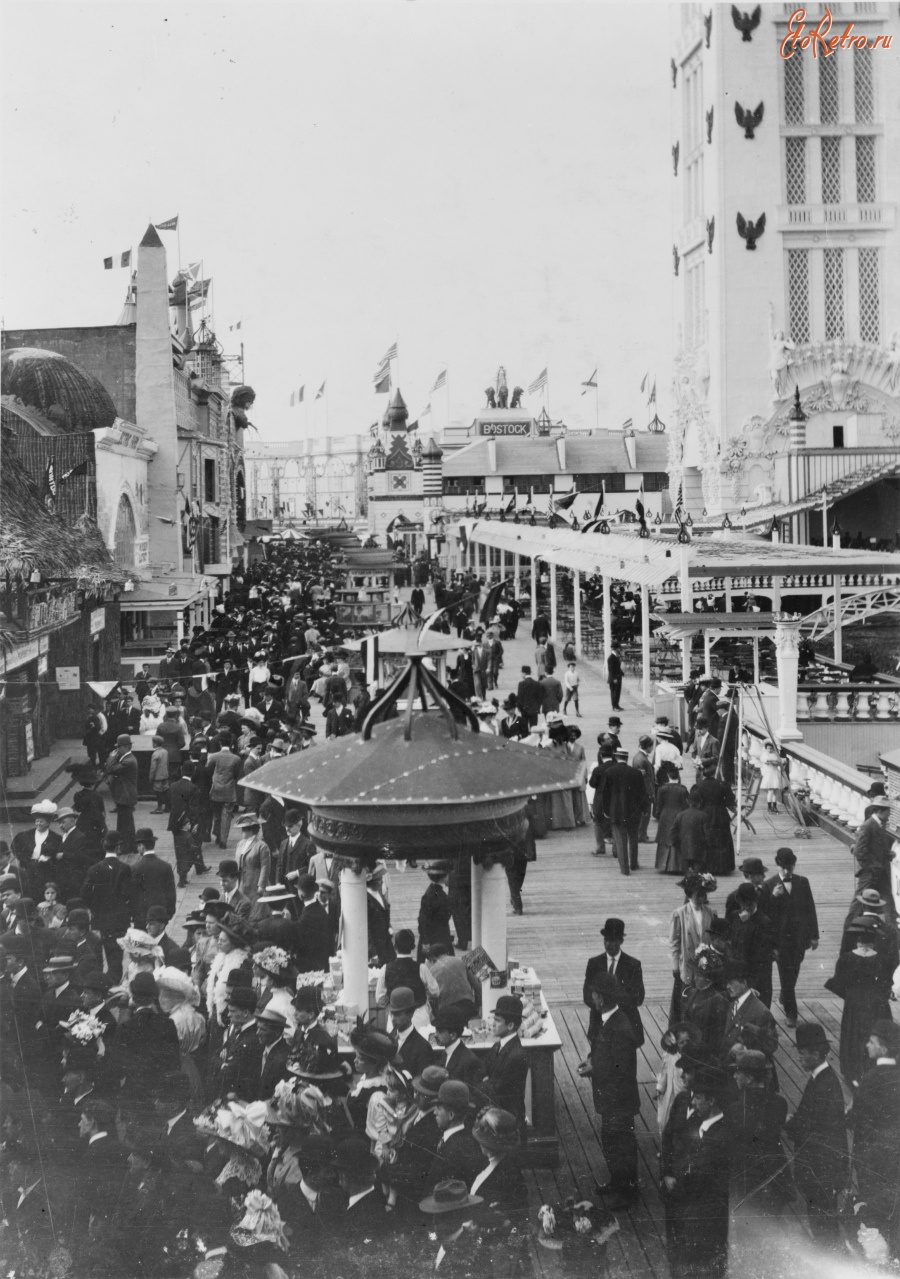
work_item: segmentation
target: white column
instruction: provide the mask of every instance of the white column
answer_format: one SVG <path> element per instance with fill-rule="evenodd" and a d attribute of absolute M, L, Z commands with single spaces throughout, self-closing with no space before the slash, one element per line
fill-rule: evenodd
<path fill-rule="evenodd" d="M 649 590 L 647 584 L 641 584 L 642 647 L 642 696 L 645 701 L 649 701 L 650 695 L 650 629 L 649 606 Z"/>
<path fill-rule="evenodd" d="M 687 545 L 679 546 L 680 569 L 679 576 L 681 609 L 683 613 L 693 613 L 693 602 L 689 572 L 689 549 Z M 690 679 L 692 633 L 686 635 L 682 641 L 682 678 L 685 683 Z"/>
<path fill-rule="evenodd" d="M 508 895 L 508 883 L 504 867 L 500 863 L 480 868 L 481 876 L 481 944 L 498 970 L 505 970 L 507 962 L 507 926 L 506 911 Z M 490 1015 L 503 991 L 490 986 L 490 981 L 486 980 L 482 985 L 482 1017 L 486 1019 Z"/>
<path fill-rule="evenodd" d="M 513 566 L 514 590 L 516 596 L 518 596 L 520 568 L 520 556 L 519 552 L 513 552 Z"/>
<path fill-rule="evenodd" d="M 602 579 L 603 632 L 604 636 L 604 658 L 608 659 L 612 646 L 612 618 L 610 588 L 611 582 L 608 575 L 603 574 Z"/>
<path fill-rule="evenodd" d="M 557 568 L 555 562 L 550 562 L 548 566 L 550 577 L 550 611 L 551 633 L 554 637 L 557 637 Z"/>
<path fill-rule="evenodd" d="M 366 870 L 356 872 L 349 868 L 343 868 L 340 875 L 341 898 L 341 922 L 344 999 L 347 1004 L 355 1007 L 359 1014 L 367 1016 L 369 1004 L 368 969 L 368 951 L 369 947 L 367 913 Z"/>
<path fill-rule="evenodd" d="M 482 868 L 472 860 L 470 870 L 471 892 L 471 945 L 473 949 L 482 945 Z"/>
<path fill-rule="evenodd" d="M 704 648 L 704 671 L 711 671 L 711 656 L 712 638 L 709 630 L 705 628 L 703 632 Z"/>
<path fill-rule="evenodd" d="M 179 610 L 176 615 L 176 641 L 179 645 L 184 636 L 184 621 L 183 610 Z"/>
<path fill-rule="evenodd" d="M 759 646 L 758 636 L 754 635 L 753 640 L 754 681 L 757 686 L 760 681 Z"/>
<path fill-rule="evenodd" d="M 582 623 L 580 589 L 581 585 L 581 576 L 579 570 L 575 570 L 573 581 L 574 636 L 575 651 L 578 657 L 582 657 Z"/>
<path fill-rule="evenodd" d="M 799 616 L 787 614 L 775 614 L 775 637 L 779 701 L 779 719 L 778 736 L 780 742 L 802 740 L 802 733 L 798 731 L 796 718 L 798 675 L 798 657 L 800 620 Z"/>
<path fill-rule="evenodd" d="M 834 658 L 836 662 L 841 663 L 843 659 L 842 654 L 841 583 L 841 575 L 838 573 L 833 576 L 834 596 L 833 602 L 835 623 L 834 628 Z"/>
<path fill-rule="evenodd" d="M 531 618 L 533 623 L 537 615 L 537 561 L 535 557 L 532 557 L 531 564 Z"/>

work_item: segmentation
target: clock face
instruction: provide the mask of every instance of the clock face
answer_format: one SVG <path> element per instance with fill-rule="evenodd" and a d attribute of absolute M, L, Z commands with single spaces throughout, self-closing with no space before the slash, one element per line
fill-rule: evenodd
<path fill-rule="evenodd" d="M 392 473 L 390 477 L 390 487 L 392 492 L 410 492 L 410 479 L 409 475 L 402 473 Z"/>

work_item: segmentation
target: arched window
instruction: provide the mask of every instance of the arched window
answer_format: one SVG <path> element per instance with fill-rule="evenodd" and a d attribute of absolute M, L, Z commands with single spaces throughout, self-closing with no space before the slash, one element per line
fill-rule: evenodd
<path fill-rule="evenodd" d="M 136 531 L 136 526 L 132 506 L 128 497 L 124 493 L 120 498 L 117 510 L 114 547 L 114 561 L 117 566 L 126 569 L 134 568 Z"/>

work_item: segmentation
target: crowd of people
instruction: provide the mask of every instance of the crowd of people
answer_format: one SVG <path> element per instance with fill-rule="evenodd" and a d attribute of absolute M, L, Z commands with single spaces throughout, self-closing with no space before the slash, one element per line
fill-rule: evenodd
<path fill-rule="evenodd" d="M 468 1046 L 483 994 L 464 957 L 471 943 L 471 887 L 465 863 L 430 863 L 414 930 L 393 927 L 385 864 L 370 868 L 366 904 L 376 1012 L 340 1038 L 329 991 L 340 944 L 340 859 L 318 850 L 307 834 L 308 813 L 246 785 L 263 763 L 359 729 L 371 699 L 361 671 L 355 671 L 331 601 L 341 576 L 325 548 L 287 545 L 236 577 L 207 631 L 198 630 L 89 718 L 71 806 L 36 803 L 32 828 L 0 848 L 0 1194 L 6 1250 L 26 1271 L 36 1257 L 55 1257 L 60 1273 L 94 1276 L 360 1275 L 370 1273 L 373 1247 L 404 1245 L 396 1273 L 513 1277 L 526 1272 L 528 1239 L 552 1246 L 564 1207 L 530 1222 L 523 1173 L 528 1062 L 520 1041 L 523 1001 L 503 994 L 490 1017 L 491 1046 Z M 476 708 L 483 730 L 528 742 L 578 762 L 574 787 L 527 803 L 527 837 L 507 863 L 511 908 L 521 914 L 526 867 L 547 832 L 592 826 L 596 856 L 611 842 L 622 874 L 632 874 L 655 816 L 658 871 L 678 874 L 685 901 L 671 917 L 672 1003 L 657 1086 L 661 1183 L 672 1276 L 722 1276 L 736 1209 L 774 1229 L 796 1187 L 817 1241 L 835 1248 L 852 1202 L 856 1235 L 897 1255 L 900 1084 L 898 1032 L 888 1003 L 897 956 L 884 800 L 876 796 L 856 843 L 859 883 L 830 990 L 845 1001 L 838 1054 L 851 1109 L 829 1064 L 826 1027 L 800 1022 L 795 990 L 803 959 L 819 942 L 814 900 L 790 848 L 779 849 L 774 875 L 752 857 L 719 919 L 708 899 L 735 864 L 731 835 L 737 743 L 731 694 L 699 672 L 687 690 L 692 722 L 686 739 L 661 716 L 630 755 L 620 746 L 621 716 L 610 715 L 591 771 L 582 742 L 576 654 L 555 642 L 544 613 L 531 620 L 534 658 L 503 700 L 504 646 L 516 638 L 520 608 L 464 574 L 436 584 L 437 629 L 466 638 L 449 683 Z M 571 1225 L 600 1245 L 638 1194 L 638 1052 L 644 1041 L 642 964 L 624 951 L 625 922 L 610 917 L 584 979 L 589 1049 L 579 1070 L 590 1083 L 609 1180 Z M 775 1064 L 773 965 L 780 979 L 780 1000 L 810 1082 L 790 1119 Z M 154 741 L 146 782 L 174 843 L 175 867 L 157 854 L 154 830 L 137 825 L 138 769 L 130 737 L 139 732 Z M 206 875 L 179 941 L 171 935 L 178 890 Z M 613 710 L 620 707 L 621 669 L 607 668 Z M 421 616 L 425 598 L 417 581 L 410 607 Z"/>

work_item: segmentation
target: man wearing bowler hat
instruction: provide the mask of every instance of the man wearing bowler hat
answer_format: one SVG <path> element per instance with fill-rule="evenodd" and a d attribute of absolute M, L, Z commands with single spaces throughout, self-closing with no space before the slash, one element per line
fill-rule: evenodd
<path fill-rule="evenodd" d="M 440 1087 L 435 1108 L 435 1118 L 441 1133 L 427 1180 L 428 1188 L 433 1188 L 438 1182 L 451 1178 L 459 1178 L 469 1185 L 484 1164 L 484 1158 L 471 1135 L 470 1126 L 475 1113 L 468 1087 L 458 1080 L 446 1080 Z"/>
<path fill-rule="evenodd" d="M 898 1223 L 898 1198 L 900 1194 L 900 1052 L 900 1025 L 890 1019 L 878 1019 L 874 1023 L 866 1043 L 866 1052 L 873 1065 L 860 1080 L 849 1119 L 853 1132 L 853 1162 L 858 1189 L 875 1221 L 866 1224 L 876 1224 L 887 1239 L 896 1232 Z"/>
<path fill-rule="evenodd" d="M 610 820 L 613 844 L 618 857 L 621 874 L 626 875 L 638 868 L 638 833 L 642 814 L 650 804 L 641 772 L 628 764 L 628 751 L 620 747 L 616 751 L 615 764 L 603 774 L 600 802 L 604 815 Z"/>
<path fill-rule="evenodd" d="M 610 1207 L 627 1207 L 638 1195 L 637 1146 L 634 1129 L 634 1117 L 641 1108 L 637 1082 L 637 1051 L 631 1024 L 619 1002 L 619 985 L 615 977 L 608 972 L 597 974 L 593 981 L 592 996 L 600 1022 L 592 1040 L 590 1064 L 579 1071 L 591 1077 L 595 1109 L 602 1121 L 601 1145 L 609 1173 L 608 1183 L 598 1187 L 601 1193 L 611 1193 Z"/>
<path fill-rule="evenodd" d="M 135 834 L 134 811 L 138 801 L 138 770 L 137 761 L 132 751 L 131 737 L 126 734 L 117 736 L 114 753 L 106 763 L 105 773 L 109 780 L 110 795 L 116 807 L 116 828 L 121 840 L 123 852 L 129 853 L 134 850 Z"/>
<path fill-rule="evenodd" d="M 239 885 L 239 867 L 237 861 L 232 858 L 227 858 L 220 861 L 217 870 L 217 876 L 219 880 L 222 898 L 229 910 L 245 920 L 250 916 L 251 902 L 242 892 Z"/>
<path fill-rule="evenodd" d="M 394 1065 L 406 1071 L 413 1077 L 418 1076 L 426 1066 L 434 1064 L 435 1058 L 434 1051 L 413 1024 L 413 1017 L 416 1007 L 415 995 L 411 989 L 404 987 L 397 987 L 391 992 L 389 1004 L 393 1033 L 398 1045 Z"/>
<path fill-rule="evenodd" d="M 484 1068 L 477 1055 L 464 1045 L 462 1037 L 466 1024 L 465 1016 L 461 1010 L 451 1006 L 434 1014 L 432 1019 L 437 1043 L 443 1051 L 443 1059 L 441 1063 L 448 1072 L 451 1079 L 465 1083 L 472 1090 L 477 1090 L 484 1077 Z"/>
<path fill-rule="evenodd" d="M 262 1070 L 263 1045 L 257 1032 L 257 1025 L 254 1015 L 257 1002 L 256 991 L 250 986 L 234 986 L 229 989 L 227 997 L 228 1027 L 223 1040 L 220 1057 L 221 1065 L 218 1088 L 219 1095 L 223 1097 L 233 1093 L 244 1103 L 257 1100 Z"/>
<path fill-rule="evenodd" d="M 795 987 L 806 950 L 816 950 L 820 941 L 816 910 L 809 879 L 795 872 L 797 857 L 789 847 L 783 847 L 776 850 L 775 861 L 779 872 L 766 881 L 759 898 L 759 908 L 771 921 L 776 955 L 776 963 L 780 981 L 780 1001 L 790 1028 L 796 1027 L 798 1014 Z"/>
<path fill-rule="evenodd" d="M 837 1195 L 847 1186 L 849 1175 L 845 1107 L 840 1081 L 827 1060 L 829 1046 L 824 1029 L 818 1022 L 799 1025 L 796 1032 L 796 1043 L 801 1065 L 810 1076 L 796 1111 L 788 1120 L 784 1130 L 793 1145 L 793 1175 L 798 1194 L 805 1204 L 810 1231 L 818 1244 L 835 1249 L 841 1248 Z"/>
<path fill-rule="evenodd" d="M 495 1040 L 485 1060 L 486 1076 L 482 1089 L 492 1104 L 511 1113 L 517 1120 L 520 1136 L 524 1142 L 526 1130 L 525 1090 L 528 1072 L 528 1062 L 518 1036 L 523 1017 L 523 1004 L 518 996 L 502 995 L 497 1001 L 492 1018 L 492 1029 Z"/>
<path fill-rule="evenodd" d="M 427 1179 L 441 1135 L 437 1122 L 435 1111 L 441 1086 L 448 1078 L 448 1072 L 440 1066 L 428 1066 L 411 1083 L 416 1102 L 416 1110 L 406 1130 L 396 1163 L 391 1166 L 386 1178 L 392 1188 L 396 1189 L 404 1206 L 417 1203 L 426 1192 Z"/>
<path fill-rule="evenodd" d="M 603 938 L 604 953 L 590 958 L 587 963 L 583 987 L 583 999 L 586 1006 L 591 1010 L 587 1036 L 590 1043 L 600 1023 L 600 1015 L 594 1005 L 592 994 L 594 979 L 600 973 L 613 975 L 619 987 L 619 1006 L 631 1022 L 636 1048 L 644 1043 L 644 1033 L 639 1010 L 645 999 L 645 994 L 641 961 L 624 953 L 622 947 L 625 936 L 625 925 L 623 920 L 610 916 L 600 931 Z"/>
<path fill-rule="evenodd" d="M 132 869 L 132 920 L 138 928 L 145 928 L 147 920 L 147 913 L 151 906 L 160 906 L 164 908 L 167 920 L 176 913 L 176 890 L 174 873 L 171 866 L 155 853 L 156 837 L 150 828 L 141 828 L 133 834 L 141 858 Z"/>
<path fill-rule="evenodd" d="M 340 1223 L 341 1236 L 349 1243 L 377 1237 L 385 1233 L 389 1221 L 383 1197 L 376 1186 L 377 1161 L 370 1152 L 369 1143 L 363 1136 L 352 1135 L 339 1142 L 331 1167 L 336 1171 L 339 1185 L 347 1197 L 346 1207 Z"/>
<path fill-rule="evenodd" d="M 268 1008 L 264 1008 L 255 1014 L 256 1029 L 257 1037 L 262 1047 L 261 1068 L 256 1100 L 270 1100 L 274 1093 L 276 1084 L 288 1076 L 287 1063 L 291 1048 L 284 1037 L 287 1026 L 287 1020 L 283 1013 Z"/>

